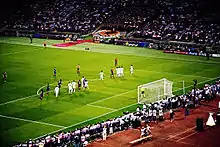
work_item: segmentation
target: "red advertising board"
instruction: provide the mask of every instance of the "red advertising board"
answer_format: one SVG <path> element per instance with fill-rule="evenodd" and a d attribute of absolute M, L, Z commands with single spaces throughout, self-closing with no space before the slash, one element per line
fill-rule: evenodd
<path fill-rule="evenodd" d="M 175 54 L 188 54 L 188 52 L 178 51 L 174 51 Z"/>

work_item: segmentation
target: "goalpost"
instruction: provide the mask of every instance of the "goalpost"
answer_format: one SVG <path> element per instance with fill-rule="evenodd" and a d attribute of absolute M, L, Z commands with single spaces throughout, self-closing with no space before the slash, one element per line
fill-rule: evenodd
<path fill-rule="evenodd" d="M 144 103 L 149 104 L 149 103 L 161 100 L 165 98 L 168 98 L 173 96 L 172 91 L 173 82 L 168 80 L 165 78 L 162 79 L 145 84 L 138 86 L 138 103 Z"/>

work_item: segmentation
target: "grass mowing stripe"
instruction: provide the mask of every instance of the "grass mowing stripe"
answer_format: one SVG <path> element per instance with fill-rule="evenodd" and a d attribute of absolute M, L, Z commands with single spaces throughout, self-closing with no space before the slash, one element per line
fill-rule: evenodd
<path fill-rule="evenodd" d="M 107 113 L 105 113 L 96 117 L 88 119 L 89 120 L 82 121 L 78 123 L 68 126 L 62 129 L 60 129 L 46 134 L 54 134 L 60 131 L 64 131 L 63 130 L 71 128 L 84 123 L 100 118 L 115 112 L 131 107 L 135 105 L 137 105 L 137 103 L 135 103 L 121 108 L 119 109 L 117 109 L 113 111 L 111 111 Z M 197 83 L 200 84 L 207 82 L 212 81 L 216 79 L 220 78 L 220 76 L 215 78 L 214 78 Z M 35 138 L 34 140 L 41 138 L 45 136 L 45 134 L 41 136 Z M 176 92 L 181 90 L 184 88 L 179 88 L 181 89 L 178 89 L 172 92 Z M 190 85 L 190 86 L 185 87 L 185 89 L 188 88 L 192 87 L 194 85 Z"/>
<path fill-rule="evenodd" d="M 126 92 L 119 94 L 108 97 L 94 102 L 87 104 L 89 105 L 94 104 L 99 102 L 104 101 L 111 98 L 123 95 L 131 92 L 137 89 L 132 89 L 134 90 L 130 90 Z"/>
<path fill-rule="evenodd" d="M 105 51 L 107 50 L 105 49 L 104 51 L 102 50 L 93 50 L 89 52 L 95 52 L 109 54 L 121 54 L 126 55 L 139 56 L 156 59 L 174 60 L 179 61 L 191 62 L 195 62 L 205 64 L 220 64 L 220 62 L 214 61 L 206 61 L 198 60 L 200 61 L 196 60 L 188 59 L 189 60 L 184 59 L 174 58 L 175 59 L 171 58 L 171 59 L 168 57 L 162 57 L 149 55 L 145 56 L 147 55 L 139 55 L 130 53 L 122 52 L 122 53 L 117 51 L 111 50 L 109 50 L 109 52 L 103 52 Z M 68 50 L 83 51 L 87 51 L 83 49 L 71 48 L 65 47 L 61 47 L 59 48 L 51 45 L 47 45 L 47 48 L 52 48 L 57 49 Z M 16 41 L 12 41 L 0 40 L 0 43 L 17 44 L 22 45 L 29 46 L 29 43 L 24 43 Z M 33 43 L 32 46 L 44 47 L 42 46 L 44 45 L 37 43 Z"/>
<path fill-rule="evenodd" d="M 10 116 L 0 115 L 0 117 L 11 119 L 23 121 L 27 122 L 40 124 L 45 125 L 52 126 L 60 128 L 65 128 L 65 126 L 57 125 L 49 123 L 37 121 L 25 119 L 14 117 Z"/>
<path fill-rule="evenodd" d="M 0 104 L 0 106 L 1 106 L 12 103 L 23 100 L 29 98 L 37 96 L 37 94 L 36 94 L 34 95 L 33 95 L 21 98 L 14 100 L 3 103 Z"/>
<path fill-rule="evenodd" d="M 61 129 L 48 133 L 48 135 L 51 134 L 58 133 L 56 132 L 62 131 L 69 128 L 82 124 L 88 122 L 99 118 L 115 112 L 125 109 L 132 106 L 137 105 L 137 103 L 135 103 L 121 108 L 120 109 L 116 109 L 113 111 L 108 112 L 101 115 L 97 116 L 93 118 L 87 119 L 89 120 L 82 121 L 78 123 L 68 126 L 62 129 Z M 43 137 L 46 135 L 42 135 L 42 136 L 37 137 L 32 140 L 35 140 Z"/>
<path fill-rule="evenodd" d="M 169 74 L 173 75 L 171 74 L 175 75 L 179 75 L 183 76 L 194 77 L 206 78 L 209 79 L 214 77 L 207 77 L 194 75 L 190 75 L 177 73 L 169 72 L 162 72 L 150 70 L 143 70 L 139 69 L 141 70 L 135 70 L 137 71 L 146 72 L 150 71 L 149 72 L 161 73 L 165 74 Z"/>
<path fill-rule="evenodd" d="M 24 51 L 14 52 L 8 53 L 4 53 L 0 54 L 0 56 L 9 55 L 17 54 L 22 53 L 33 52 L 31 51 L 42 50 L 40 49 L 31 49 L 33 50 Z"/>
<path fill-rule="evenodd" d="M 95 105 L 89 104 L 86 105 L 88 106 L 100 108 L 108 109 L 109 110 L 113 110 L 113 111 L 117 109 L 115 109 L 102 106 Z"/>

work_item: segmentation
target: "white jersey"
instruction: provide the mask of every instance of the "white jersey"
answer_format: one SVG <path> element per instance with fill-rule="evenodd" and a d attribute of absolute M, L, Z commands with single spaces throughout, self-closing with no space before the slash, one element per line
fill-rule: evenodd
<path fill-rule="evenodd" d="M 85 81 L 85 87 L 88 87 L 88 81 Z"/>
<path fill-rule="evenodd" d="M 76 82 L 72 82 L 72 86 L 74 90 L 76 87 Z"/>
<path fill-rule="evenodd" d="M 153 110 L 153 116 L 156 116 L 157 112 L 156 114 L 156 110 Z"/>
<path fill-rule="evenodd" d="M 83 87 L 84 83 L 85 78 L 82 78 L 81 81 L 82 84 L 81 84 Z"/>
<path fill-rule="evenodd" d="M 100 72 L 99 76 L 100 74 L 100 80 L 103 80 L 104 74 L 103 72 Z"/>
<path fill-rule="evenodd" d="M 121 68 L 121 75 L 124 76 L 124 68 Z"/>
<path fill-rule="evenodd" d="M 58 93 L 59 92 L 59 88 L 57 86 L 55 89 L 55 93 Z"/>
<path fill-rule="evenodd" d="M 145 133 L 146 128 L 145 130 L 145 128 L 141 128 L 141 135 L 143 136 Z"/>
<path fill-rule="evenodd" d="M 149 109 L 149 116 L 152 116 L 152 111 L 153 110 Z"/>
<path fill-rule="evenodd" d="M 132 65 L 131 67 L 130 65 L 130 73 L 133 73 L 133 69 L 134 70 Z"/>
<path fill-rule="evenodd" d="M 116 76 L 119 77 L 119 68 L 116 68 Z"/>
<path fill-rule="evenodd" d="M 144 103 L 143 105 L 143 109 L 146 110 L 147 107 Z"/>
<path fill-rule="evenodd" d="M 72 89 L 72 84 L 70 82 L 68 85 L 69 90 Z"/>
<path fill-rule="evenodd" d="M 163 116 L 163 111 L 161 110 L 159 110 L 159 116 Z"/>

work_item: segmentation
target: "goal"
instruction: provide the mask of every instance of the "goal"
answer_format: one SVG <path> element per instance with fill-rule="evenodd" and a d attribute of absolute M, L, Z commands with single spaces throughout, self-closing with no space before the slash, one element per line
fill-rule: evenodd
<path fill-rule="evenodd" d="M 144 103 L 149 104 L 149 103 L 161 100 L 165 98 L 168 98 L 173 96 L 172 92 L 172 88 L 173 82 L 168 80 L 165 78 L 162 79 L 145 84 L 138 86 L 138 103 Z"/>

